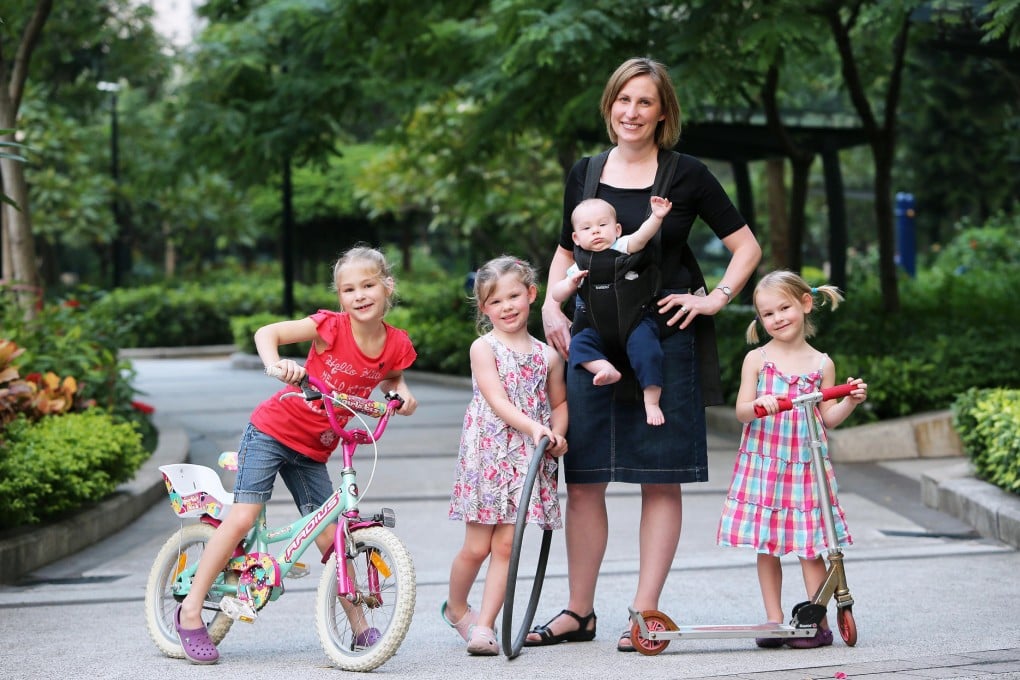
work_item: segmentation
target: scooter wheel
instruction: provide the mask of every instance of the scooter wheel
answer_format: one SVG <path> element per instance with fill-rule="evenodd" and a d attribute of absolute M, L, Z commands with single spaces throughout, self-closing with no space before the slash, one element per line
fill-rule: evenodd
<path fill-rule="evenodd" d="M 640 628 L 637 623 L 632 623 L 631 634 L 631 641 L 637 651 L 644 655 L 650 656 L 659 654 L 668 647 L 670 640 L 650 640 L 641 637 Z M 642 612 L 642 617 L 648 630 L 657 632 L 675 630 L 675 626 L 669 618 L 658 612 Z"/>
<path fill-rule="evenodd" d="M 836 615 L 838 628 L 841 636 L 847 646 L 853 646 L 857 643 L 858 635 L 855 620 L 852 612 L 852 608 L 848 606 L 849 607 L 839 608 Z"/>

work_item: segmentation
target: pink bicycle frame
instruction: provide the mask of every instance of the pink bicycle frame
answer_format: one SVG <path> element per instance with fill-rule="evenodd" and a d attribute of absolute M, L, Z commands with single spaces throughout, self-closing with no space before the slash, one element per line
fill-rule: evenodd
<path fill-rule="evenodd" d="M 348 570 L 345 547 L 352 531 L 359 528 L 382 524 L 377 520 L 362 520 L 358 508 L 359 494 L 353 462 L 354 453 L 358 445 L 375 442 L 383 433 L 392 414 L 403 402 L 398 398 L 392 398 L 384 403 L 347 395 L 338 395 L 331 397 L 329 388 L 314 376 L 307 376 L 308 383 L 323 395 L 323 404 L 331 427 L 341 441 L 340 445 L 343 464 L 340 477 L 345 505 L 338 519 L 333 546 L 337 556 L 336 563 L 338 594 L 354 604 L 359 604 L 356 589 Z M 345 430 L 338 421 L 335 412 L 334 399 L 345 404 L 353 410 L 379 419 L 371 435 L 364 429 Z M 370 567 L 367 571 L 369 580 L 368 587 L 374 597 L 380 598 L 378 572 Z"/>

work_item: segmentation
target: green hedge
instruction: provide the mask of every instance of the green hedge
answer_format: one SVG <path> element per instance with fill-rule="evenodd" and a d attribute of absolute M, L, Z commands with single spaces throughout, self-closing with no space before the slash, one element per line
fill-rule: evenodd
<path fill-rule="evenodd" d="M 89 312 L 98 318 L 116 322 L 120 326 L 119 347 L 168 347 L 230 344 L 234 340 L 231 325 L 231 317 L 268 313 L 279 315 L 283 312 L 282 282 L 279 278 L 253 275 L 231 283 L 185 283 L 117 289 L 99 296 L 89 307 Z M 294 304 L 299 313 L 310 313 L 322 308 L 337 308 L 337 295 L 325 286 L 312 287 L 298 283 L 294 287 Z"/>
<path fill-rule="evenodd" d="M 1013 493 L 1020 494 L 1020 390 L 1010 389 L 971 389 L 956 399 L 952 407 L 954 429 L 959 433 L 966 452 L 973 463 L 977 476 Z"/>
<path fill-rule="evenodd" d="M 53 519 L 87 504 L 100 501 L 113 492 L 120 483 L 131 478 L 149 454 L 142 442 L 142 436 L 131 423 L 121 422 L 99 408 L 87 411 L 43 418 L 34 423 L 22 418 L 12 421 L 5 430 L 0 445 L 0 528 L 11 528 Z"/>

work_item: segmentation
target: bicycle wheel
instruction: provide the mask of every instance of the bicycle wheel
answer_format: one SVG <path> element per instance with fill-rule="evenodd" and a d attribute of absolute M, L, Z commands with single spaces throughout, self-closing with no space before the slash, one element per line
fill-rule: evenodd
<path fill-rule="evenodd" d="M 339 669 L 350 671 L 370 671 L 380 666 L 394 655 L 405 637 L 415 608 L 416 586 L 414 567 L 407 549 L 396 535 L 386 527 L 375 526 L 354 530 L 353 535 L 354 555 L 348 558 L 348 570 L 361 601 L 360 605 L 346 604 L 337 595 L 336 553 L 328 560 L 318 587 L 316 612 L 316 626 L 321 645 L 327 656 Z M 377 588 L 369 588 L 374 581 L 378 583 Z"/>
<path fill-rule="evenodd" d="M 176 607 L 183 598 L 173 595 L 172 587 L 177 575 L 187 568 L 197 564 L 215 528 L 204 523 L 188 524 L 170 536 L 157 554 L 147 580 L 145 600 L 145 616 L 148 633 L 159 649 L 166 655 L 173 658 L 185 658 L 176 630 L 174 618 Z M 219 644 L 230 629 L 233 620 L 221 611 L 204 609 L 202 618 L 214 643 Z M 228 583 L 236 584 L 238 577 L 237 572 L 225 572 L 219 578 Z M 211 593 L 206 599 L 206 607 L 217 607 L 221 596 Z"/>
<path fill-rule="evenodd" d="M 542 590 L 553 530 L 544 530 L 529 602 L 519 628 L 515 629 L 513 625 L 513 615 L 517 578 L 527 516 L 526 509 L 539 471 L 543 463 L 545 448 L 550 441 L 544 436 L 536 446 L 522 490 L 508 570 L 507 582 L 502 621 L 503 633 L 501 637 L 503 651 L 509 660 L 519 655 L 534 618 Z"/>

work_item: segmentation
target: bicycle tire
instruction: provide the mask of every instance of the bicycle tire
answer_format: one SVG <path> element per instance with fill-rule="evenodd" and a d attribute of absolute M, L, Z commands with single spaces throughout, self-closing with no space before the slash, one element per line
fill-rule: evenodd
<path fill-rule="evenodd" d="M 348 562 L 359 595 L 370 595 L 367 585 L 369 570 L 375 570 L 379 577 L 380 601 L 362 606 L 362 611 L 368 627 L 378 630 L 379 636 L 370 646 L 363 648 L 356 646 L 353 626 L 337 595 L 336 553 L 327 561 L 318 589 L 316 600 L 316 627 L 321 645 L 328 658 L 339 668 L 346 671 L 363 672 L 374 670 L 392 657 L 404 640 L 413 616 L 416 599 L 415 571 L 409 552 L 394 532 L 382 526 L 372 526 L 354 530 L 352 534 L 354 557 Z"/>
<path fill-rule="evenodd" d="M 503 632 L 501 639 L 503 652 L 508 659 L 513 659 L 519 655 L 534 618 L 542 590 L 553 531 L 544 530 L 530 598 L 519 629 L 513 627 L 513 613 L 517 579 L 527 517 L 526 509 L 529 504 L 523 499 L 530 499 L 535 482 L 544 460 L 544 451 L 549 442 L 548 438 L 543 437 L 536 446 L 522 490 L 508 570 L 506 592 L 503 608 L 502 626 Z"/>
<path fill-rule="evenodd" d="M 214 527 L 203 523 L 187 524 L 169 537 L 157 554 L 147 580 L 144 603 L 146 624 L 149 635 L 161 652 L 172 658 L 184 658 L 184 652 L 175 628 L 174 614 L 181 598 L 175 597 L 171 589 L 177 573 L 200 558 L 205 546 L 215 531 Z M 234 620 L 221 611 L 210 612 L 204 609 L 203 616 L 210 637 L 217 646 L 230 630 Z M 237 572 L 225 572 L 223 577 L 227 583 L 236 583 L 238 579 Z M 210 595 L 205 599 L 209 603 L 216 603 L 215 596 Z"/>

